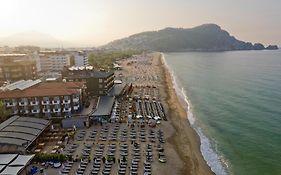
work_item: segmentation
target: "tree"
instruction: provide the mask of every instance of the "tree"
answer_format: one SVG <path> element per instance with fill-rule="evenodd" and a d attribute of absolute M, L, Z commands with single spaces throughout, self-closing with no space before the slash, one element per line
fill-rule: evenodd
<path fill-rule="evenodd" d="M 70 57 L 70 66 L 74 66 L 75 64 L 75 57 L 76 56 L 72 55 Z"/>
<path fill-rule="evenodd" d="M 0 122 L 1 122 L 5 121 L 8 117 L 10 113 L 9 112 L 6 108 L 4 103 L 1 101 L 0 102 Z"/>

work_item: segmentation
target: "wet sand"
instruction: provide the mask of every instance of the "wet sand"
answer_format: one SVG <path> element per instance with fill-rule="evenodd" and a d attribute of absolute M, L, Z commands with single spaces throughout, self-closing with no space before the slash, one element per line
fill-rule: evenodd
<path fill-rule="evenodd" d="M 161 57 L 161 53 L 154 53 L 155 59 L 159 59 L 159 67 L 161 70 L 163 78 L 162 84 L 164 88 L 161 88 L 160 95 L 163 99 L 164 104 L 168 114 L 169 123 L 173 126 L 174 132 L 168 140 L 173 146 L 183 163 L 183 165 L 180 170 L 180 174 L 191 175 L 203 175 L 214 174 L 209 167 L 203 157 L 200 150 L 200 140 L 197 134 L 190 125 L 187 119 L 187 113 L 180 101 L 173 87 L 172 78 L 169 72 L 166 68 Z"/>

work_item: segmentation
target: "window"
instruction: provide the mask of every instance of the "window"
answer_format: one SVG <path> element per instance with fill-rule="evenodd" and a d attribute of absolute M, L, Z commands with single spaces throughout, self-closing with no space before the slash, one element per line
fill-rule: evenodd
<path fill-rule="evenodd" d="M 103 81 L 103 79 L 99 79 L 99 83 L 102 83 Z"/>

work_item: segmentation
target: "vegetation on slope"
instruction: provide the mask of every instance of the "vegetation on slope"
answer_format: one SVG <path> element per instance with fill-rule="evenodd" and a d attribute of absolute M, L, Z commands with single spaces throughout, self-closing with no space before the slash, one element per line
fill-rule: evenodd
<path fill-rule="evenodd" d="M 226 31 L 219 26 L 215 24 L 205 24 L 200 26 L 186 29 L 182 28 L 166 28 L 162 30 L 157 31 L 145 32 L 140 33 L 118 40 L 112 42 L 104 46 L 104 48 L 111 49 L 142 49 L 147 50 L 167 52 L 188 51 L 215 51 L 238 50 L 261 50 L 265 48 L 262 44 L 258 43 L 254 44 L 247 42 L 241 41 L 232 36 Z M 277 48 L 275 47 L 271 47 L 265 49 Z"/>
<path fill-rule="evenodd" d="M 0 122 L 2 122 L 6 120 L 7 118 L 8 120 L 8 116 L 10 115 L 10 113 L 7 109 L 6 111 L 5 105 L 1 100 L 0 103 Z"/>
<path fill-rule="evenodd" d="M 142 52 L 139 50 L 120 50 L 108 51 L 102 50 L 104 51 L 99 51 L 91 53 L 89 56 L 89 61 L 90 65 L 91 65 L 98 69 L 110 69 L 113 67 L 113 63 L 118 60 L 131 57 L 135 54 L 139 54 Z"/>

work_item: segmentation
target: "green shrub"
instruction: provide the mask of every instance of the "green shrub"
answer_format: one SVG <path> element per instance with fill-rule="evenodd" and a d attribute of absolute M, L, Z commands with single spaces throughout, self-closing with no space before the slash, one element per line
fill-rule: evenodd
<path fill-rule="evenodd" d="M 63 162 L 69 159 L 68 158 L 66 155 L 56 153 L 52 154 L 44 153 L 38 153 L 37 155 L 36 153 L 34 160 L 38 162 L 42 162 L 49 161 L 53 160 Z"/>

